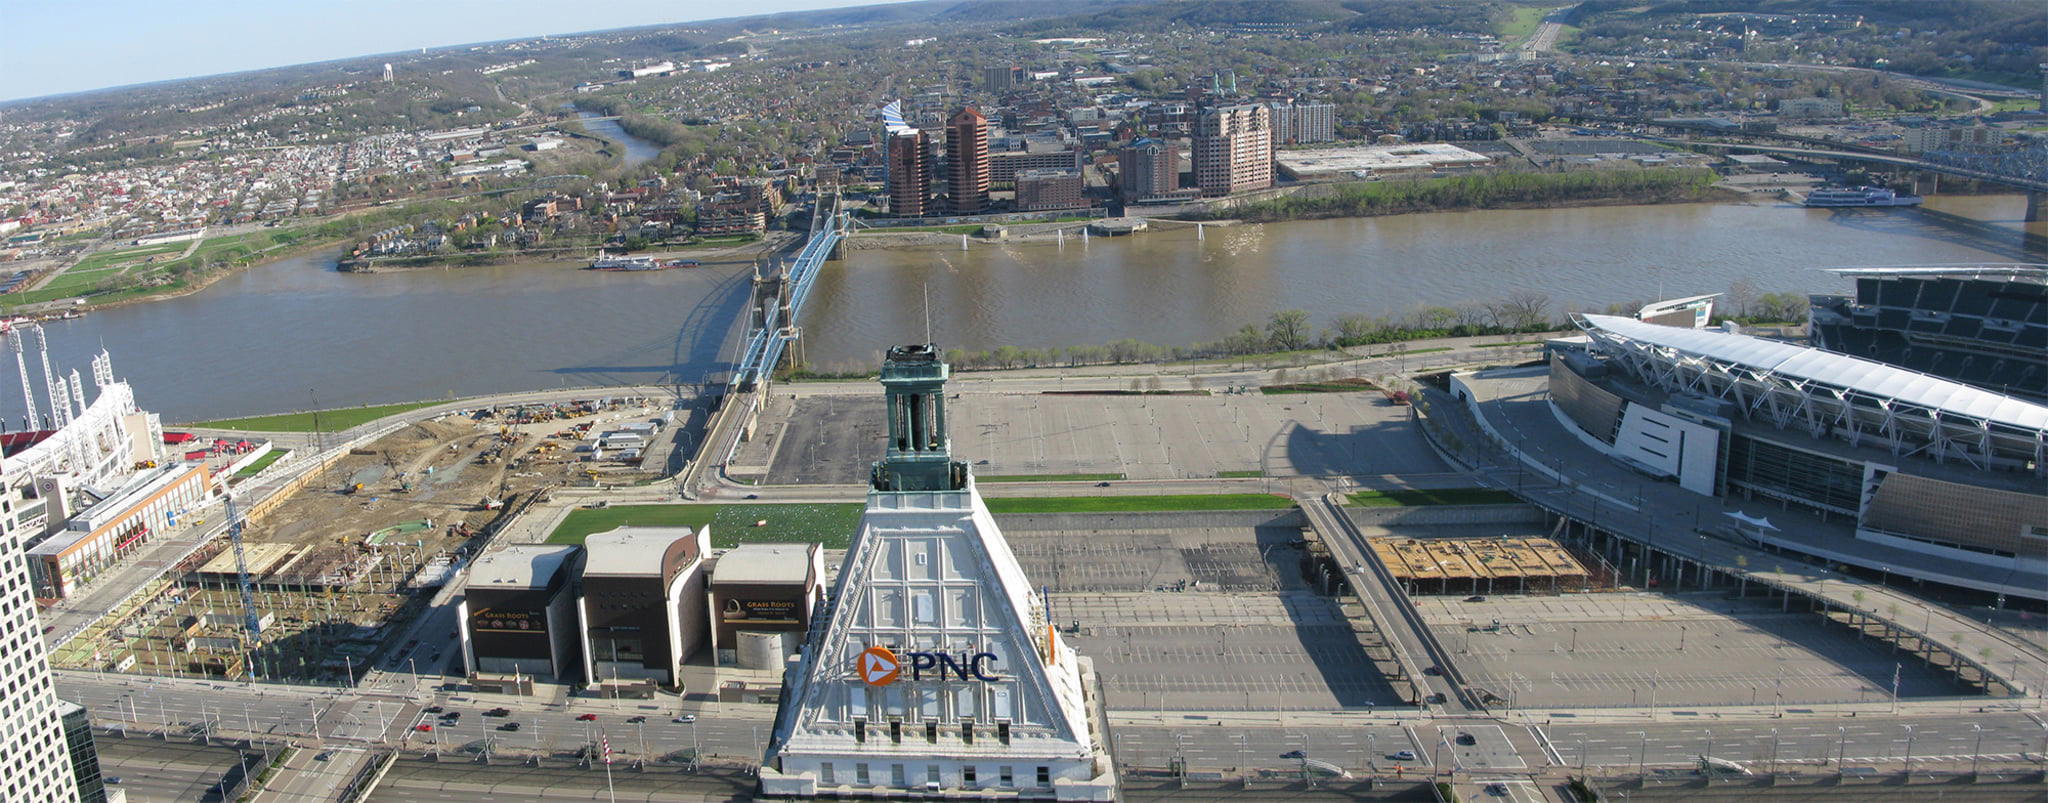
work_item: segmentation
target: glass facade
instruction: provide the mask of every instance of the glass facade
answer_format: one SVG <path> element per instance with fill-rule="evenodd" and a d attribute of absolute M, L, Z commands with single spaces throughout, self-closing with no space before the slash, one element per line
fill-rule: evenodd
<path fill-rule="evenodd" d="M 1828 512 L 1854 516 L 1860 508 L 1863 469 L 1859 464 L 1791 448 L 1741 434 L 1731 434 L 1725 476 L 1728 487 L 1742 490 Z"/>

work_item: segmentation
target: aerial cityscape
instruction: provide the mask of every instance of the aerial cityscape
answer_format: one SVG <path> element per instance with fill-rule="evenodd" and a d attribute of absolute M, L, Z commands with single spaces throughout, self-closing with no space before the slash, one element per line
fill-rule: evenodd
<path fill-rule="evenodd" d="M 0 99 L 0 331 L 21 390 L 0 390 L 0 770 L 0 801 L 46 801 L 1379 800 L 1454 801 L 2048 800 L 2048 13 L 2028 0 L 910 0 L 788 0 L 761 7 L 500 4 L 469 27 L 454 8 L 229 3 L 218 9 L 22 8 Z M 113 62 L 73 63 L 81 36 L 113 29 Z"/>

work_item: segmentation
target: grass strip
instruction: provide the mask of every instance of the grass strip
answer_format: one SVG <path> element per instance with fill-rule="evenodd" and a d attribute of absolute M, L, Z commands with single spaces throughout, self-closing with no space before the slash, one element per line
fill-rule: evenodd
<path fill-rule="evenodd" d="M 1119 473 L 1072 473 L 1070 474 L 1056 474 L 1034 475 L 1027 474 L 1009 475 L 977 475 L 975 479 L 979 482 L 1001 483 L 1020 482 L 1092 481 L 1110 481 L 1126 479 L 1126 475 Z"/>
<path fill-rule="evenodd" d="M 1349 495 L 1350 504 L 1365 507 L 1404 507 L 1438 505 L 1467 505 L 1518 504 L 1521 500 L 1511 493 L 1503 490 L 1483 488 L 1455 488 L 1451 489 L 1428 489 L 1356 492 Z"/>
<path fill-rule="evenodd" d="M 389 416 L 444 403 L 439 400 L 356 407 L 220 420 L 191 423 L 191 427 L 270 432 L 315 432 L 316 420 L 319 432 L 336 432 Z"/>
<path fill-rule="evenodd" d="M 987 505 L 993 514 L 1050 513 L 1141 512 L 1228 510 L 1274 510 L 1294 507 L 1294 501 L 1288 497 L 1272 494 L 1189 494 L 1183 495 L 1098 496 L 1094 497 L 1019 497 L 986 499 Z"/>

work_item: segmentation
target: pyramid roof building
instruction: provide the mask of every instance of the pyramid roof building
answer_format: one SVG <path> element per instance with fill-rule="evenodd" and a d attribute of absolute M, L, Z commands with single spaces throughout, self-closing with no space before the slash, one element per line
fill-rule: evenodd
<path fill-rule="evenodd" d="M 1029 799 L 1113 800 L 1116 778 L 1103 742 L 1092 665 L 1066 645 L 1050 624 L 1043 595 L 1031 585 L 974 485 L 968 465 L 951 459 L 944 414 L 946 367 L 930 344 L 890 349 L 881 377 L 888 394 L 889 440 L 885 458 L 874 466 L 866 511 L 829 597 L 826 614 L 815 618 L 801 658 L 792 661 L 761 781 L 763 793 L 794 796 L 946 792 Z"/>

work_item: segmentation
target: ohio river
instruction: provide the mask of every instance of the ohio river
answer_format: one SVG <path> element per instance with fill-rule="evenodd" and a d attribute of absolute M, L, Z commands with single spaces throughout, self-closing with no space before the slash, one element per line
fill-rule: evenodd
<path fill-rule="evenodd" d="M 1547 294 L 1554 313 L 1671 296 L 1723 292 L 1740 280 L 1761 292 L 1833 292 L 1848 286 L 1824 267 L 1944 263 L 2048 261 L 2048 253 L 2026 249 L 2020 196 L 1932 198 L 1925 209 L 1830 211 L 1775 205 L 1712 204 L 1448 213 L 1210 228 L 1199 241 L 1193 231 L 1155 232 L 1127 238 L 926 250 L 856 250 L 826 268 L 805 312 L 803 354 L 821 369 L 872 368 L 885 347 L 923 336 L 922 293 L 929 287 L 933 335 L 942 346 L 974 349 L 1099 344 L 1127 337 L 1169 345 L 1214 340 L 1283 308 L 1304 308 L 1319 327 L 1347 314 L 1400 316 L 1420 307 L 1499 299 L 1522 289 Z M 62 371 L 88 371 L 88 356 L 104 342 L 141 404 L 172 421 L 579 385 L 701 380 L 730 358 L 733 325 L 747 301 L 749 268 L 735 263 L 640 274 L 581 271 L 573 264 L 503 266 L 361 275 L 336 273 L 328 253 L 252 268 L 191 296 L 109 310 L 49 326 L 52 356 Z M 0 381 L 0 412 L 18 429 L 21 401 Z"/>

